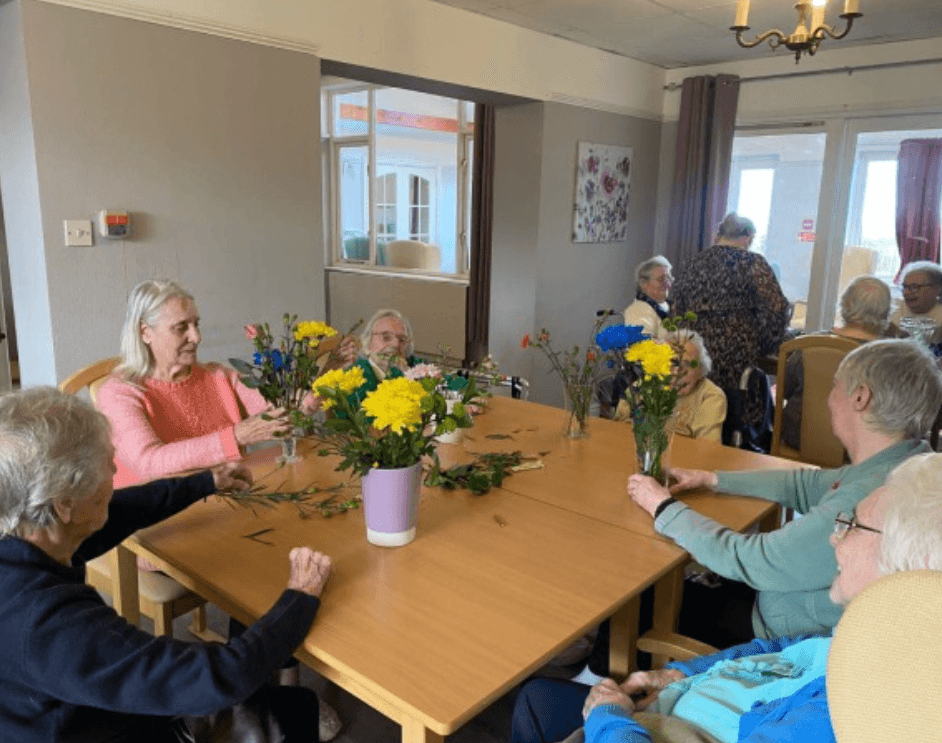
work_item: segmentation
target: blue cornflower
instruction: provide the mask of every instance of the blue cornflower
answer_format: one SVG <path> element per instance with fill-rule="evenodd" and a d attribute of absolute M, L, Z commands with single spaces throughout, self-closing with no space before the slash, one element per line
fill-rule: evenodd
<path fill-rule="evenodd" d="M 256 352 L 253 357 L 254 364 L 261 366 L 264 362 L 265 358 L 261 352 Z"/>
<path fill-rule="evenodd" d="M 277 371 L 283 369 L 287 364 L 287 360 L 283 356 L 280 350 L 275 349 L 271 353 L 271 360 L 273 369 Z"/>
<path fill-rule="evenodd" d="M 607 327 L 596 335 L 596 343 L 603 352 L 607 352 L 612 350 L 625 348 L 647 338 L 651 337 L 644 333 L 642 326 L 627 326 L 623 324 L 618 324 Z"/>

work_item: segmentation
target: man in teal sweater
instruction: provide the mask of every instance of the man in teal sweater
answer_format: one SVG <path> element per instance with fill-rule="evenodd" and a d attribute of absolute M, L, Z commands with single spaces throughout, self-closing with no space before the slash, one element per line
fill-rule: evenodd
<path fill-rule="evenodd" d="M 735 473 L 723 473 L 678 469 L 671 470 L 678 482 L 669 491 L 650 477 L 631 475 L 627 491 L 635 502 L 655 518 L 654 528 L 689 552 L 699 563 L 722 576 L 744 582 L 759 592 L 751 615 L 755 637 L 770 638 L 800 634 L 825 634 L 835 626 L 843 610 L 828 599 L 828 590 L 838 569 L 827 539 L 838 513 L 851 513 L 861 500 L 883 483 L 888 473 L 905 459 L 930 449 L 921 439 L 942 405 L 942 375 L 927 351 L 911 341 L 887 340 L 873 342 L 849 353 L 839 366 L 828 402 L 834 432 L 847 451 L 851 464 L 835 470 L 788 470 Z M 742 535 L 700 514 L 672 497 L 672 493 L 701 487 L 768 499 L 793 508 L 803 516 L 771 533 Z"/>

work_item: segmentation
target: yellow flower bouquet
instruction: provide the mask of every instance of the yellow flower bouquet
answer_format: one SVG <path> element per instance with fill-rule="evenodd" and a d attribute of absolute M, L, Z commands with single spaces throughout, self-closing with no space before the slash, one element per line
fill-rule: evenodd
<path fill-rule="evenodd" d="M 365 382 L 362 369 L 356 365 L 350 369 L 327 372 L 313 383 L 313 391 L 321 399 L 326 418 L 314 425 L 314 437 L 321 443 L 320 455 L 336 454 L 342 457 L 338 470 L 351 470 L 362 477 L 372 469 L 395 469 L 411 466 L 435 451 L 435 436 L 473 425 L 466 406 L 478 394 L 472 381 L 461 392 L 461 399 L 453 403 L 450 412 L 445 396 L 439 389 L 439 380 L 430 376 L 417 380 L 400 377 L 385 380 L 358 402 L 356 393 Z"/>

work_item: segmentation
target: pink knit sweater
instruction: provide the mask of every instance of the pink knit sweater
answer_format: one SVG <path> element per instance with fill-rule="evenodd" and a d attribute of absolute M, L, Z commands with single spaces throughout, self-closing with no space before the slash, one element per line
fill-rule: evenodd
<path fill-rule="evenodd" d="M 132 385 L 117 377 L 110 378 L 99 390 L 97 406 L 111 421 L 117 471 L 114 480 L 115 488 L 123 487 L 187 470 L 239 459 L 241 455 L 234 433 L 234 424 L 265 409 L 268 405 L 258 392 L 242 385 L 235 371 L 215 364 L 205 365 L 196 364 L 186 379 L 179 382 L 166 382 L 149 379 L 143 380 L 143 388 Z"/>

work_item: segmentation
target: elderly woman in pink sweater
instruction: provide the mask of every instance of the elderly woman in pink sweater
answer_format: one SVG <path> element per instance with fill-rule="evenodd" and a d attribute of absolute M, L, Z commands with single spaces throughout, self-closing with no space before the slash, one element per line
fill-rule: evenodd
<path fill-rule="evenodd" d="M 131 292 L 121 340 L 122 362 L 99 391 L 97 404 L 111 422 L 116 456 L 115 487 L 123 487 L 186 470 L 205 467 L 240 458 L 246 446 L 268 440 L 291 427 L 281 409 L 272 410 L 258 392 L 241 384 L 235 371 L 217 364 L 198 364 L 196 351 L 200 342 L 199 315 L 193 297 L 175 282 L 167 280 L 148 280 L 137 285 Z"/>

